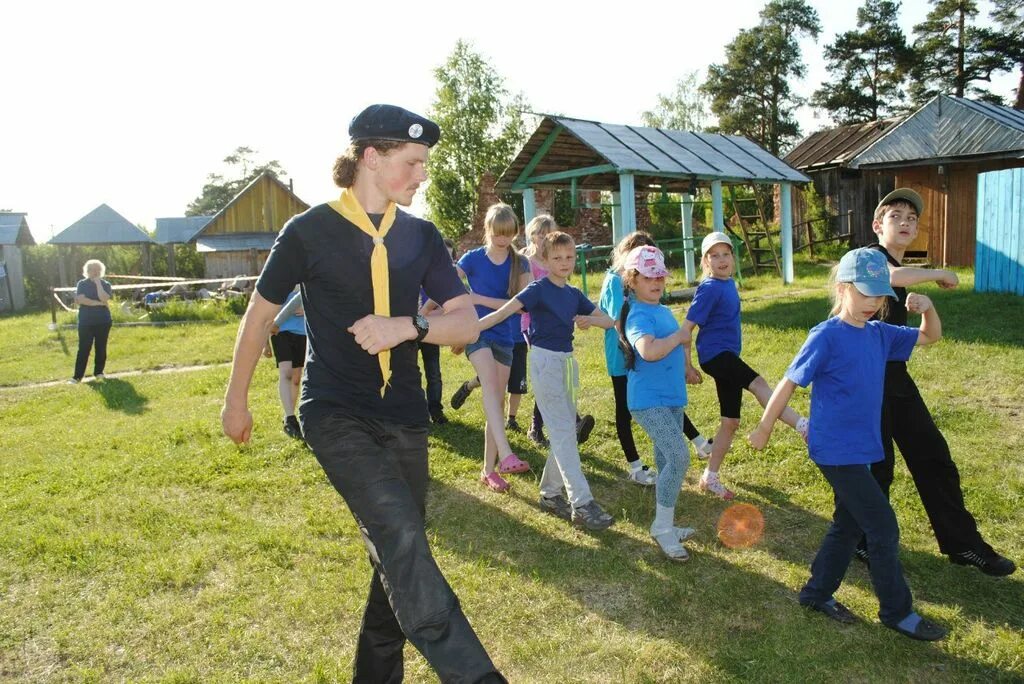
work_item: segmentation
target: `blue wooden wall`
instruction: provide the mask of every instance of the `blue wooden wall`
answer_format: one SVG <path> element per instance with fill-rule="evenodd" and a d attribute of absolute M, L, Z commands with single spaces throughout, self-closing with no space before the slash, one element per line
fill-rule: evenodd
<path fill-rule="evenodd" d="M 1024 296 L 1024 167 L 979 174 L 978 179 L 975 278 L 975 290 L 981 292 L 996 292 L 1013 293 Z"/>

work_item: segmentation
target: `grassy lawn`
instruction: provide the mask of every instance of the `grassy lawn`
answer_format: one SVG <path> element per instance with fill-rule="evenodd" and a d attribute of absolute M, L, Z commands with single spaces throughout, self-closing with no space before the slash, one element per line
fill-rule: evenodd
<path fill-rule="evenodd" d="M 0 681 L 317 682 L 347 681 L 370 569 L 354 523 L 310 453 L 281 433 L 273 363 L 261 362 L 251 395 L 257 426 L 251 446 L 237 448 L 220 435 L 218 415 L 227 368 L 114 379 L 95 385 L 0 390 Z M 726 504 L 695 491 L 698 466 L 691 467 L 677 509 L 679 523 L 698 528 L 689 564 L 664 561 L 648 536 L 654 493 L 629 484 L 614 431 L 612 390 L 604 369 L 600 332 L 591 330 L 576 337 L 582 372 L 581 410 L 596 415 L 598 428 L 583 449 L 585 471 L 598 499 L 618 520 L 608 532 L 585 533 L 537 510 L 537 480 L 545 456 L 520 435 L 512 442 L 535 472 L 514 478 L 511 496 L 492 494 L 477 483 L 484 417 L 475 394 L 448 425 L 432 430 L 428 531 L 436 556 L 495 661 L 512 682 L 863 681 L 1021 681 L 1024 677 L 1024 574 L 995 580 L 941 557 L 911 479 L 900 463 L 892 495 L 902 529 L 902 557 L 918 610 L 951 628 L 950 638 L 936 644 L 916 643 L 880 626 L 867 572 L 855 563 L 838 595 L 863 621 L 844 628 L 797 606 L 796 597 L 831 514 L 831 494 L 794 432 L 781 427 L 765 454 L 737 442 L 722 473 L 741 501 L 759 505 L 767 521 L 764 539 L 750 550 L 729 550 L 716 541 L 713 527 Z M 1018 297 L 974 294 L 969 277 L 956 293 L 929 288 L 945 324 L 946 339 L 915 354 L 911 368 L 960 466 L 966 500 L 988 541 L 1018 561 L 1024 560 L 1024 334 L 1024 310 Z M 748 278 L 744 291 L 744 357 L 774 384 L 813 325 L 827 313 L 821 266 L 801 265 L 792 297 L 771 278 Z M 228 361 L 235 327 L 214 324 L 113 331 L 109 371 Z M 75 332 L 46 332 L 46 316 L 0 318 L 0 336 L 19 341 L 0 362 L 0 385 L 65 378 L 74 362 Z M 690 389 L 690 417 L 707 433 L 713 432 L 718 408 L 712 384 Z M 442 354 L 447 396 L 471 373 L 465 358 Z M 408 681 L 435 681 L 423 658 L 408 648 Z M 741 432 L 746 434 L 759 417 L 759 406 L 747 395 Z M 798 392 L 794 405 L 806 412 L 809 393 Z M 637 427 L 646 461 L 651 448 Z M 533 403 L 528 397 L 519 413 L 526 418 Z"/>

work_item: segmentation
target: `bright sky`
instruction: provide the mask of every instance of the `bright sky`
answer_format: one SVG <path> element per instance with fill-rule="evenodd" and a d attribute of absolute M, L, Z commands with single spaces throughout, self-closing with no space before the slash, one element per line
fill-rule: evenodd
<path fill-rule="evenodd" d="M 765 0 L 731 0 L 721 3 L 661 0 L 603 9 L 600 3 L 526 0 L 498 5 L 476 2 L 351 2 L 179 1 L 168 3 L 96 1 L 92 2 L 4 2 L 0 8 L 5 67 L 0 75 L 0 208 L 24 212 L 37 241 L 47 240 L 103 202 L 152 231 L 156 217 L 181 216 L 210 173 L 223 171 L 222 159 L 240 145 L 254 148 L 262 160 L 279 159 L 302 199 L 314 205 L 337 195 L 330 178 L 331 163 L 347 144 L 347 122 L 367 104 L 387 101 L 424 114 L 431 105 L 436 84 L 432 74 L 462 37 L 487 58 L 512 91 L 522 91 L 534 110 L 631 125 L 686 73 L 723 60 L 725 46 L 741 28 L 754 26 Z M 809 76 L 795 87 L 807 96 L 827 77 L 821 52 L 836 33 L 854 29 L 857 2 L 814 0 L 825 29 L 819 43 L 803 45 Z M 927 14 L 927 0 L 905 0 L 901 16 L 906 33 Z M 827 124 L 806 107 L 799 116 L 805 135 Z M 993 90 L 1008 98 L 1017 83 L 1013 74 L 998 78 Z M 988 2 L 979 3 L 987 22 Z"/>

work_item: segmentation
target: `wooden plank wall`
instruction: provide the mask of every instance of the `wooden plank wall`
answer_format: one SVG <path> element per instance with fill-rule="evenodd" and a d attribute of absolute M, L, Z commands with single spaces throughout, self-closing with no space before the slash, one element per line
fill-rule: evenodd
<path fill-rule="evenodd" d="M 1024 167 L 981 174 L 978 178 L 977 193 L 977 228 L 975 286 L 976 291 L 1009 292 L 1024 296 Z"/>
<path fill-rule="evenodd" d="M 269 232 L 277 233 L 291 217 L 306 210 L 308 206 L 276 182 L 268 177 L 263 177 L 240 196 L 209 226 L 203 231 L 204 235 Z"/>
<path fill-rule="evenodd" d="M 895 175 L 895 187 L 909 187 L 921 195 L 923 202 L 923 210 L 918 222 L 918 236 L 906 251 L 909 256 L 926 255 L 933 265 L 940 265 L 943 251 L 942 239 L 943 235 L 946 199 L 946 194 L 943 188 L 944 179 L 940 177 L 936 166 L 923 166 L 897 169 Z"/>
<path fill-rule="evenodd" d="M 0 261 L 4 261 L 10 288 L 10 292 L 13 297 L 13 301 L 8 301 L 9 298 L 7 284 L 0 278 L 0 310 L 15 311 L 21 310 L 25 305 L 24 270 L 23 272 L 22 250 L 16 245 L 3 245 L 0 249 Z"/>
<path fill-rule="evenodd" d="M 254 259 L 252 253 L 248 250 L 243 251 L 232 251 L 208 252 L 204 253 L 205 267 L 205 277 L 210 278 L 227 278 L 241 275 L 245 276 L 258 275 L 261 271 L 265 262 L 269 255 L 269 251 L 257 251 Z"/>

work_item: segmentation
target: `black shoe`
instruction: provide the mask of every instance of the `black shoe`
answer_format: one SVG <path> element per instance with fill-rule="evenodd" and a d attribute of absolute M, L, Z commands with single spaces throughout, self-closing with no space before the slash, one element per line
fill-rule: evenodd
<path fill-rule="evenodd" d="M 431 421 L 435 424 L 439 425 L 443 425 L 449 423 L 449 419 L 445 415 L 442 409 L 438 409 L 430 411 L 430 415 Z"/>
<path fill-rule="evenodd" d="M 834 620 L 843 624 L 852 624 L 858 621 L 858 618 L 842 604 L 835 600 L 832 604 L 824 603 L 800 603 L 805 607 L 819 612 Z"/>
<path fill-rule="evenodd" d="M 506 431 L 518 433 L 524 432 L 514 416 L 509 416 L 506 423 L 505 427 Z"/>
<path fill-rule="evenodd" d="M 854 552 L 854 558 L 864 564 L 870 569 L 870 558 L 867 550 L 865 546 L 858 545 Z"/>
<path fill-rule="evenodd" d="M 458 410 L 463 405 L 470 394 L 473 388 L 470 387 L 468 382 L 464 382 L 456 391 L 453 395 L 450 403 L 452 410 Z"/>
<path fill-rule="evenodd" d="M 886 625 L 890 628 L 912 639 L 924 641 L 937 641 L 947 636 L 948 630 L 940 625 L 922 618 L 915 629 L 911 631 L 900 628 L 898 625 Z"/>
<path fill-rule="evenodd" d="M 576 429 L 577 443 L 582 444 L 586 442 L 595 426 L 595 419 L 590 415 L 583 415 L 576 424 Z"/>
<path fill-rule="evenodd" d="M 541 447 L 546 448 L 550 446 L 550 443 L 544 435 L 542 429 L 538 430 L 532 427 L 527 433 L 527 437 L 536 444 Z"/>
<path fill-rule="evenodd" d="M 294 416 L 287 416 L 284 421 L 283 430 L 289 437 L 296 439 L 303 439 L 301 429 L 296 417 Z"/>
<path fill-rule="evenodd" d="M 1016 571 L 1016 564 L 1011 560 L 989 549 L 979 551 L 973 550 L 958 553 L 950 554 L 950 562 L 954 564 L 976 567 L 985 574 L 992 576 L 1007 576 Z"/>

